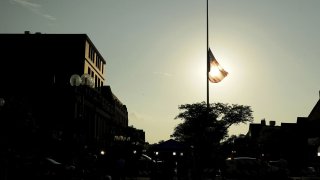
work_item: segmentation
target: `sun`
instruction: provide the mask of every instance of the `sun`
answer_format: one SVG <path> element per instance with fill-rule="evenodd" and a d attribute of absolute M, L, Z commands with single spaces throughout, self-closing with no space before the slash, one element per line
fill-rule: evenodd
<path fill-rule="evenodd" d="M 211 66 L 209 74 L 212 78 L 213 77 L 221 76 L 221 72 L 219 68 L 220 67 L 213 67 Z"/>

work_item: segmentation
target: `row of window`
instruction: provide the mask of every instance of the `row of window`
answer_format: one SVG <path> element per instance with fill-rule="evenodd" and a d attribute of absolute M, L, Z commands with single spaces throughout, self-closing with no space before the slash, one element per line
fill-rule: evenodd
<path fill-rule="evenodd" d="M 93 46 L 89 46 L 89 57 L 92 62 L 95 63 L 96 67 L 100 70 L 102 71 L 103 74 L 104 68 L 103 63 L 101 58 L 96 54 L 94 49 Z"/>
<path fill-rule="evenodd" d="M 103 64 L 101 58 L 98 56 L 96 56 L 96 67 L 98 67 L 98 69 L 102 71 L 103 74 Z"/>
<path fill-rule="evenodd" d="M 93 70 L 92 71 L 90 67 L 88 67 L 88 71 L 87 71 L 90 76 L 95 80 L 95 88 L 100 87 L 104 86 L 103 85 L 103 80 L 99 80 L 101 79 L 95 74 Z"/>

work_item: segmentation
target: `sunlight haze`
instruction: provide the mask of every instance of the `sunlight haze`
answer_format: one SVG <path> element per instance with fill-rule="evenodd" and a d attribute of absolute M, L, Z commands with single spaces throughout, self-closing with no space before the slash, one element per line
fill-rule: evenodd
<path fill-rule="evenodd" d="M 146 132 L 146 141 L 153 143 L 169 139 L 175 127 L 181 120 L 174 118 L 179 114 L 178 105 L 206 101 L 206 1 L 184 0 L 67 0 L 0 0 L 0 33 L 24 33 L 24 31 L 60 34 L 73 34 L 84 33 L 88 35 L 106 61 L 106 80 L 104 84 L 110 85 L 113 92 L 128 108 L 129 124 Z M 230 74 L 219 83 L 210 83 L 210 103 L 219 102 L 252 106 L 254 122 L 258 123 L 264 118 L 268 121 L 275 120 L 277 126 L 282 122 L 296 122 L 296 118 L 308 116 L 313 107 L 319 98 L 320 82 L 320 59 L 320 34 L 320 1 L 314 0 L 231 0 L 225 1 L 209 0 L 209 45 L 219 64 Z M 245 134 L 248 129 L 248 124 L 231 127 L 230 134 Z"/>

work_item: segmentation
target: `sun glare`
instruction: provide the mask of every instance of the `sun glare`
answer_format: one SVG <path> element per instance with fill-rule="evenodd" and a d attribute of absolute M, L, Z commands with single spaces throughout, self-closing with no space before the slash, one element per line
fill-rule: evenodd
<path fill-rule="evenodd" d="M 218 67 L 212 67 L 212 65 L 209 73 L 210 76 L 215 77 L 222 75 L 221 74 L 221 73 Z"/>

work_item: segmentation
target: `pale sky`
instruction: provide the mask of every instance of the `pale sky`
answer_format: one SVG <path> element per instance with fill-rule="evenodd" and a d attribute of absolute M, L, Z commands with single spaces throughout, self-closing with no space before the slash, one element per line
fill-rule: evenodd
<path fill-rule="evenodd" d="M 146 141 L 153 143 L 169 139 L 175 127 L 182 120 L 174 120 L 175 116 L 179 114 L 178 105 L 206 101 L 206 0 L 69 0 L 0 0 L 0 33 L 23 33 L 24 31 L 61 34 L 70 33 L 86 33 L 106 60 L 106 80 L 105 84 L 110 85 L 113 92 L 127 106 L 129 115 L 129 124 L 146 132 Z M 319 98 L 320 82 L 320 48 L 320 0 L 209 0 L 209 43 L 214 55 L 220 64 L 229 74 L 223 81 L 217 84 L 210 84 L 210 101 L 252 106 L 254 121 L 258 123 L 264 118 L 268 121 L 275 120 L 279 126 L 281 122 L 296 122 L 296 117 L 307 117 Z M 230 134 L 246 133 L 248 129 L 248 124 L 230 128 Z"/>

